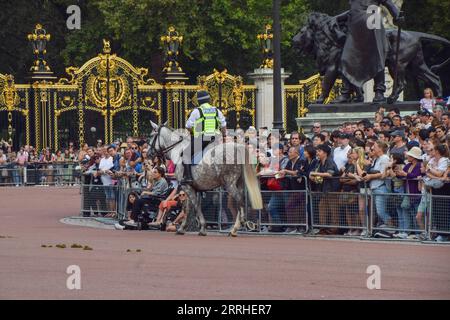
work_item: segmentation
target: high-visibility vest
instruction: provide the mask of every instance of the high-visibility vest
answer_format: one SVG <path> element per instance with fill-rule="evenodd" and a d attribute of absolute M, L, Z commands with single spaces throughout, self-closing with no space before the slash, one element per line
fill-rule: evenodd
<path fill-rule="evenodd" d="M 197 137 L 201 134 L 209 136 L 213 136 L 220 133 L 220 121 L 218 115 L 218 109 L 215 107 L 207 103 L 205 103 L 198 108 L 200 115 L 199 119 L 195 120 L 194 131 L 194 136 Z"/>

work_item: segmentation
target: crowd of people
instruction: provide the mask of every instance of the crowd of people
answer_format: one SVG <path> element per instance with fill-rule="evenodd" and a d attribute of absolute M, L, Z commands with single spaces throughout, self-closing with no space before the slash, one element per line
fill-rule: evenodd
<path fill-rule="evenodd" d="M 288 138 L 280 141 L 277 137 L 268 134 L 268 145 L 249 146 L 257 158 L 257 173 L 266 178 L 262 180 L 262 190 L 304 190 L 308 187 L 312 194 L 312 205 L 314 213 L 309 215 L 316 225 L 330 226 L 314 231 L 323 234 L 331 234 L 364 235 L 364 231 L 356 229 L 339 230 L 339 226 L 361 226 L 365 224 L 367 205 L 366 200 L 369 195 L 373 195 L 376 216 L 375 227 L 380 230 L 376 234 L 381 237 L 414 238 L 425 237 L 414 230 L 424 230 L 425 219 L 430 207 L 428 194 L 439 196 L 450 196 L 450 163 L 449 158 L 450 136 L 450 114 L 445 106 L 437 104 L 427 88 L 417 113 L 403 116 L 397 108 L 386 109 L 380 106 L 373 119 L 365 119 L 356 123 L 346 122 L 337 130 L 330 132 L 322 129 L 321 123 L 315 123 L 308 134 L 292 132 Z M 268 209 L 271 221 L 283 221 L 287 224 L 295 220 L 289 213 L 289 197 L 272 194 L 268 204 Z M 450 220 L 448 209 L 450 202 L 437 200 L 433 204 L 435 209 L 434 224 L 440 230 L 450 231 Z M 448 239 L 447 234 L 437 234 L 436 241 L 444 241 Z M 294 233 L 299 231 L 295 228 L 284 227 L 283 231 Z M 394 233 L 385 231 L 390 229 L 398 230 Z M 261 136 L 267 135 L 264 128 Z M 297 198 L 297 204 L 302 203 Z"/>
<path fill-rule="evenodd" d="M 26 145 L 22 146 L 17 150 L 13 150 L 12 146 L 2 139 L 0 142 L 0 185 L 14 185 L 17 187 L 26 184 L 38 184 L 42 185 L 63 184 L 71 184 L 80 183 L 80 168 L 78 162 L 78 152 L 74 149 L 73 142 L 69 148 L 62 150 L 58 150 L 54 153 L 49 149 L 37 150 L 32 146 Z"/>
<path fill-rule="evenodd" d="M 73 142 L 69 142 L 68 146 L 54 152 L 48 148 L 38 151 L 33 146 L 25 145 L 21 147 L 16 151 L 4 140 L 0 140 L 0 185 L 9 185 L 20 186 L 24 184 L 51 185 L 61 185 L 65 184 L 78 185 L 82 183 L 83 173 L 95 164 L 95 159 L 101 159 L 110 154 L 116 159 L 114 171 L 121 171 L 121 177 L 124 173 L 130 177 L 130 184 L 141 180 L 148 164 L 153 161 L 157 161 L 160 166 L 168 169 L 169 173 L 174 171 L 174 166 L 169 162 L 163 164 L 161 159 L 147 159 L 147 153 L 148 145 L 140 139 L 128 137 L 126 142 L 120 143 L 120 141 L 110 145 L 105 145 L 99 139 L 96 146 L 90 146 L 86 143 L 78 149 Z M 103 182 L 108 183 L 107 179 L 103 177 Z"/>
<path fill-rule="evenodd" d="M 281 135 L 264 127 L 258 129 L 251 127 L 245 131 L 238 129 L 226 139 L 246 144 L 252 162 L 259 177 L 262 191 L 300 191 L 308 189 L 312 194 L 312 206 L 307 206 L 298 195 L 284 196 L 273 192 L 266 198 L 268 231 L 280 231 L 290 233 L 302 232 L 298 227 L 288 225 L 301 222 L 295 217 L 299 211 L 307 211 L 314 224 L 331 227 L 314 230 L 320 234 L 365 235 L 362 227 L 366 223 L 367 197 L 372 194 L 376 213 L 375 226 L 381 230 L 377 233 L 382 237 L 419 238 L 423 235 L 414 231 L 423 229 L 430 207 L 428 194 L 450 196 L 450 164 L 449 157 L 450 135 L 450 114 L 445 106 L 436 103 L 428 89 L 416 114 L 403 115 L 398 109 L 380 107 L 372 119 L 343 123 L 339 129 L 331 132 L 323 129 L 321 123 L 315 123 L 310 130 Z M 142 194 L 133 193 L 133 205 L 129 205 L 128 223 L 133 226 L 146 198 L 158 198 L 155 204 L 158 214 L 154 222 L 159 225 L 170 204 L 176 206 L 183 191 L 178 188 L 175 180 L 173 189 L 167 181 L 175 173 L 175 165 L 168 159 L 148 158 L 149 145 L 147 140 L 128 137 L 124 143 L 117 142 L 106 146 L 100 140 L 95 148 L 84 144 L 78 151 L 71 142 L 67 148 L 53 153 L 47 148 L 38 153 L 32 146 L 24 146 L 16 153 L 3 141 L 0 150 L 0 169 L 13 168 L 16 173 L 11 175 L 5 170 L 1 171 L 1 180 L 10 179 L 18 186 L 21 182 L 21 170 L 30 166 L 40 166 L 47 183 L 59 176 L 77 178 L 69 179 L 86 185 L 85 194 L 95 194 L 95 188 L 101 186 L 103 197 L 82 210 L 88 214 L 102 214 L 94 208 L 102 207 L 113 216 L 117 209 L 117 191 L 113 187 L 119 183 L 125 184 L 130 188 L 145 190 Z M 441 230 L 450 229 L 447 203 L 438 203 L 443 209 L 434 217 Z M 437 241 L 447 241 L 447 234 L 437 234 Z M 343 224 L 353 228 L 340 229 Z M 395 229 L 395 233 L 384 230 Z"/>

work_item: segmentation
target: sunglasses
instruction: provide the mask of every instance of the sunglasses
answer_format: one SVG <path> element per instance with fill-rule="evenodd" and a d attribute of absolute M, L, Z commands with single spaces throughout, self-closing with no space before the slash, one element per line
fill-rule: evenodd
<path fill-rule="evenodd" d="M 313 128 L 322 128 L 319 126 L 313 126 Z"/>
<path fill-rule="evenodd" d="M 186 194 L 182 193 L 180 193 L 179 196 L 181 197 L 182 196 L 186 196 Z"/>

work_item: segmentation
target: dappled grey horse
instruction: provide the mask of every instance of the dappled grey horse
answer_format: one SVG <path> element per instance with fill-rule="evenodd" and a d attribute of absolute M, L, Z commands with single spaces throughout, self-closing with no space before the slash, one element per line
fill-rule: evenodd
<path fill-rule="evenodd" d="M 205 152 L 201 161 L 196 165 L 192 167 L 192 175 L 194 182 L 192 185 L 183 185 L 183 189 L 187 194 L 191 203 L 190 207 L 186 212 L 189 216 L 191 207 L 195 211 L 200 227 L 199 235 L 206 235 L 206 231 L 205 220 L 203 215 L 199 198 L 197 192 L 211 191 L 222 186 L 235 201 L 238 206 L 237 214 L 235 223 L 230 233 L 231 236 L 236 236 L 241 225 L 245 223 L 244 210 L 244 185 L 246 186 L 252 208 L 256 210 L 262 209 L 263 203 L 258 181 L 254 170 L 249 161 L 248 151 L 244 145 L 233 143 L 216 144 L 209 148 Z M 189 149 L 190 139 L 189 133 L 185 130 L 175 130 L 170 128 L 165 125 L 159 126 L 151 121 L 151 124 L 154 130 L 150 137 L 148 153 L 150 157 L 157 155 L 164 156 L 170 159 L 177 165 L 176 168 L 175 176 L 178 181 L 182 180 L 183 174 L 182 155 L 184 151 Z M 185 218 L 177 233 L 184 234 L 187 220 Z"/>

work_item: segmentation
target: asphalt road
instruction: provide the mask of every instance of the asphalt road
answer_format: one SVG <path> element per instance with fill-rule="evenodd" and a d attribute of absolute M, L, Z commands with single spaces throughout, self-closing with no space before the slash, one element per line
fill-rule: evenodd
<path fill-rule="evenodd" d="M 194 235 L 180 236 L 159 232 L 119 231 L 89 228 L 62 224 L 59 219 L 78 214 L 80 206 L 79 189 L 64 189 L 31 187 L 27 188 L 0 188 L 0 299 L 247 299 L 450 299 L 450 246 L 402 243 L 393 243 L 351 240 L 336 240 L 275 236 L 241 236 L 234 238 L 216 235 L 201 237 Z M 66 283 L 69 276 L 66 272 L 69 265 L 78 265 L 81 271 L 81 290 L 68 290 Z M 366 272 L 369 265 L 378 265 L 381 271 L 381 290 L 369 290 L 366 285 L 369 276 Z M 73 243 L 91 246 L 91 251 L 69 248 Z M 65 249 L 55 248 L 56 244 L 67 244 Z M 41 245 L 53 245 L 53 248 L 42 248 Z"/>

